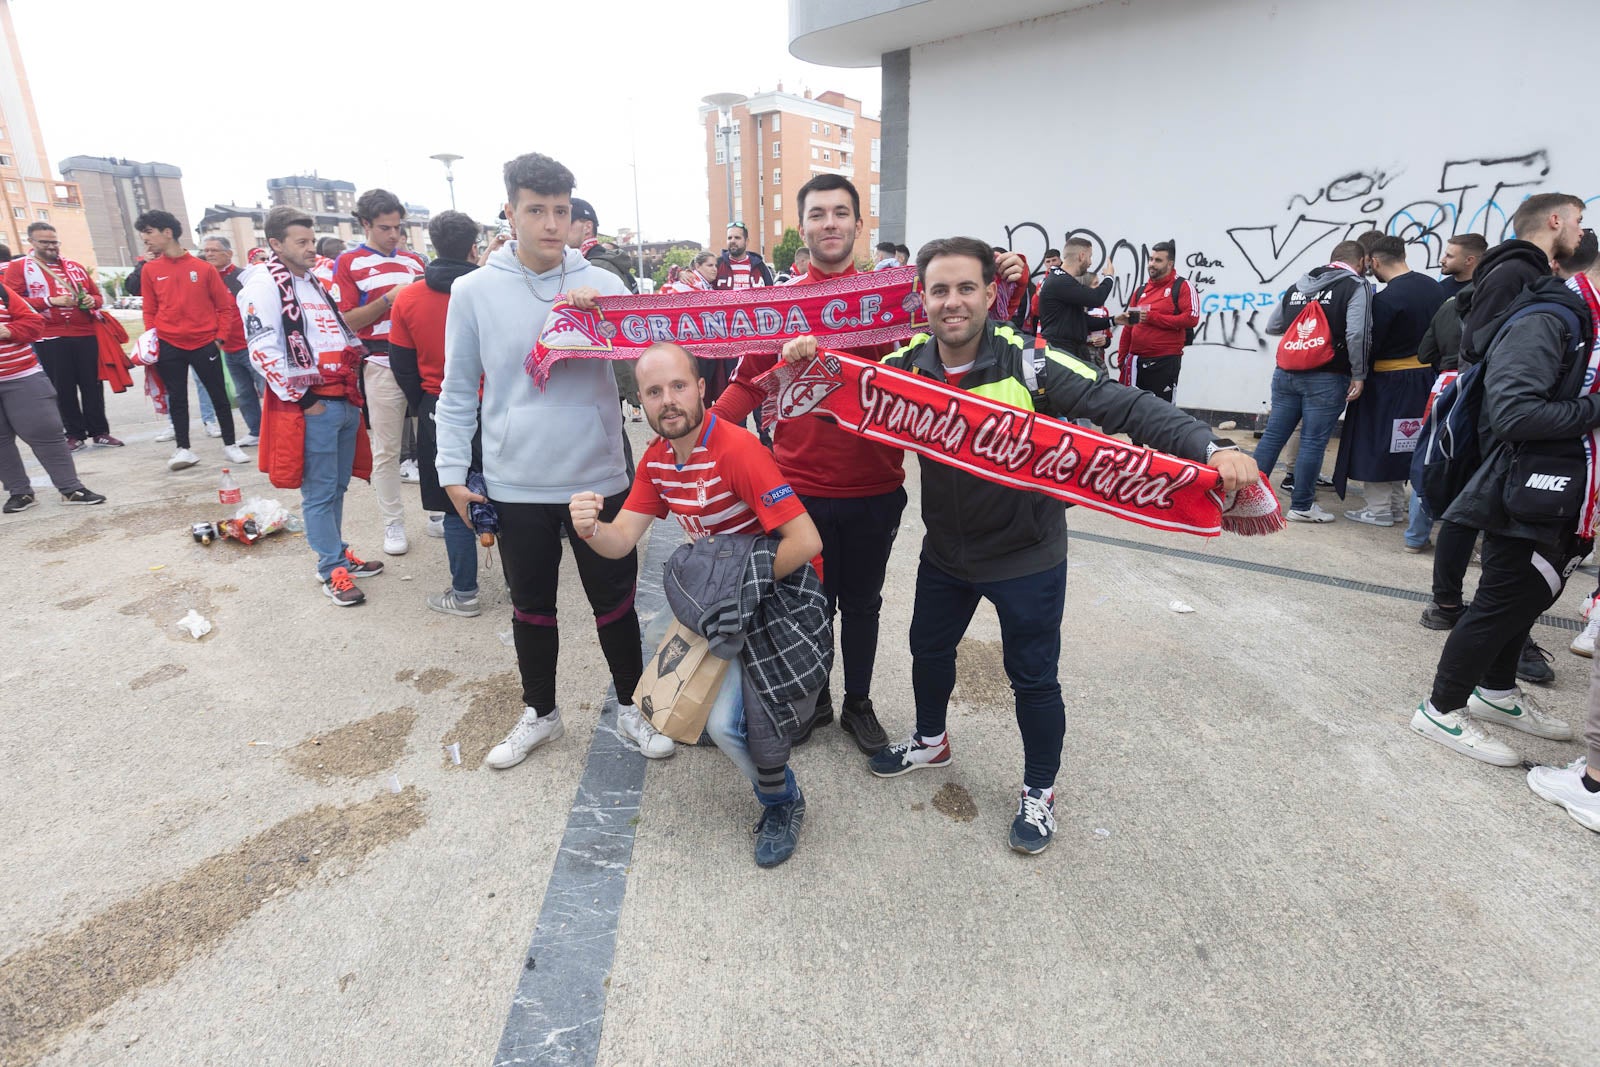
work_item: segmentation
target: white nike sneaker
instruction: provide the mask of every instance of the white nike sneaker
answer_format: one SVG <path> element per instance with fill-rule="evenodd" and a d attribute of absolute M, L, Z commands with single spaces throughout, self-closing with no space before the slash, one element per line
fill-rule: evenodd
<path fill-rule="evenodd" d="M 158 432 L 154 439 L 157 442 L 165 442 L 174 440 L 176 435 L 175 430 L 169 423 L 165 428 Z"/>
<path fill-rule="evenodd" d="M 196 465 L 199 461 L 198 456 L 190 450 L 185 448 L 178 448 L 170 457 L 167 464 L 170 470 L 176 471 Z"/>
<path fill-rule="evenodd" d="M 403 523 L 396 522 L 386 525 L 382 547 L 385 553 L 391 555 L 403 555 L 409 550 L 409 544 Z"/>
<path fill-rule="evenodd" d="M 239 438 L 236 443 L 242 447 L 256 447 L 259 443 L 259 435 L 247 433 L 247 434 Z"/>
<path fill-rule="evenodd" d="M 217 438 L 222 437 L 222 432 L 219 424 L 215 422 L 203 422 L 204 431 L 208 437 Z"/>
<path fill-rule="evenodd" d="M 1573 736 L 1571 725 L 1551 715 L 1540 706 L 1532 694 L 1519 688 L 1516 697 L 1491 700 L 1481 695 L 1481 691 L 1475 688 L 1466 708 L 1467 714 L 1482 721 L 1491 722 L 1535 736 L 1557 740 L 1569 740 Z"/>
<path fill-rule="evenodd" d="M 231 462 L 237 464 L 243 464 L 247 463 L 249 458 L 237 444 L 232 445 L 226 445 L 223 450 L 225 457 Z"/>
<path fill-rule="evenodd" d="M 485 759 L 485 764 L 494 769 L 508 769 L 520 763 L 536 748 L 561 738 L 565 732 L 558 708 L 543 718 L 538 717 L 533 707 L 525 707 L 524 713 L 508 736 L 493 748 Z"/>
<path fill-rule="evenodd" d="M 1313 502 L 1310 508 L 1305 510 L 1290 509 L 1287 513 L 1287 520 L 1295 522 L 1323 524 L 1337 521 L 1335 516 Z"/>
<path fill-rule="evenodd" d="M 399 465 L 400 476 L 403 482 L 414 484 L 420 482 L 420 474 L 418 465 L 415 460 L 404 460 Z"/>
<path fill-rule="evenodd" d="M 1497 766 L 1510 767 L 1520 765 L 1520 757 L 1508 746 L 1490 737 L 1470 718 L 1462 712 L 1441 713 L 1430 711 L 1427 702 L 1422 702 L 1410 721 L 1411 729 L 1426 738 L 1477 760 Z"/>
<path fill-rule="evenodd" d="M 1586 771 L 1586 759 L 1581 757 L 1566 767 L 1537 766 L 1531 769 L 1527 776 L 1528 785 L 1535 794 L 1564 808 L 1575 821 L 1591 831 L 1600 832 L 1600 793 L 1591 793 L 1585 788 L 1582 779 Z"/>
<path fill-rule="evenodd" d="M 619 706 L 617 720 L 620 733 L 637 744 L 641 752 L 647 759 L 662 759 L 674 755 L 676 746 L 673 740 L 661 734 L 646 720 L 636 706 Z"/>
<path fill-rule="evenodd" d="M 1596 649 L 1596 640 L 1600 635 L 1600 612 L 1593 612 L 1584 629 L 1569 645 L 1569 651 L 1586 658 L 1594 658 Z"/>

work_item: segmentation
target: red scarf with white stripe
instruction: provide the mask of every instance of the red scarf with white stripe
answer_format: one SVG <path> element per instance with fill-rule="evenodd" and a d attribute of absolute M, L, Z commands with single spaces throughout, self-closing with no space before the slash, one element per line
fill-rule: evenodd
<path fill-rule="evenodd" d="M 1585 498 L 1578 517 L 1577 533 L 1582 539 L 1594 538 L 1597 515 L 1597 496 L 1600 490 L 1600 427 L 1587 433 L 1583 440 L 1586 458 L 1587 478 Z M 1566 284 L 1581 296 L 1588 305 L 1596 335 L 1591 340 L 1587 371 L 1581 391 L 1584 395 L 1600 391 L 1600 294 L 1586 273 L 1580 273 L 1567 280 Z"/>

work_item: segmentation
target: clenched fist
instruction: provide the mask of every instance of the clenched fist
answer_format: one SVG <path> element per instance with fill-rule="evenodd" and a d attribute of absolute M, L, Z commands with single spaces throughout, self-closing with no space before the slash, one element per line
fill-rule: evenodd
<path fill-rule="evenodd" d="M 572 495 L 569 504 L 569 512 L 574 529 L 580 538 L 587 540 L 593 538 L 597 532 L 601 514 L 605 501 L 601 495 L 592 491 L 584 491 Z"/>

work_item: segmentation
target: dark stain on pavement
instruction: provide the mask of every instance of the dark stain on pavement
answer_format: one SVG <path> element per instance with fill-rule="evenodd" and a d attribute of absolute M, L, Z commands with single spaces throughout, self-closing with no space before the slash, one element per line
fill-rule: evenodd
<path fill-rule="evenodd" d="M 431 694 L 443 688 L 455 679 L 454 672 L 435 667 L 426 669 L 412 679 L 412 683 L 418 691 L 424 694 Z"/>
<path fill-rule="evenodd" d="M 294 772 L 325 785 L 336 778 L 361 779 L 392 768 L 404 753 L 408 736 L 417 718 L 416 709 L 401 706 L 340 727 L 330 732 L 305 739 L 286 752 L 285 756 Z"/>
<path fill-rule="evenodd" d="M 948 782 L 941 786 L 932 799 L 932 806 L 941 813 L 959 822 L 970 822 L 977 816 L 978 809 L 968 790 L 959 784 Z"/>
<path fill-rule="evenodd" d="M 470 698 L 468 710 L 440 739 L 444 747 L 460 742 L 461 769 L 470 770 L 480 767 L 488 753 L 509 731 L 521 713 L 521 683 L 516 671 L 505 671 L 462 686 L 461 690 Z"/>
<path fill-rule="evenodd" d="M 181 665 L 168 663 L 155 667 L 134 679 L 129 683 L 130 689 L 136 691 L 179 677 L 187 672 L 187 668 Z"/>
<path fill-rule="evenodd" d="M 0 1064 L 32 1064 L 50 1053 L 70 1031 L 139 989 L 170 979 L 191 959 L 219 943 L 227 934 L 271 899 L 304 887 L 325 865 L 340 874 L 378 848 L 406 837 L 424 824 L 423 794 L 412 785 L 396 795 L 385 792 L 369 800 L 344 807 L 321 805 L 285 820 L 190 869 L 176 879 L 147 889 L 91 918 L 71 931 L 54 933 L 0 961 Z"/>
<path fill-rule="evenodd" d="M 210 620 L 215 611 L 210 590 L 194 580 L 176 580 L 158 572 L 127 583 L 130 588 L 146 590 L 144 596 L 117 609 L 120 614 L 128 616 L 144 615 L 172 639 L 190 642 L 194 639 L 176 625 L 191 608 Z M 208 640 L 218 632 L 214 629 L 200 640 Z"/>
<path fill-rule="evenodd" d="M 82 608 L 100 598 L 94 595 L 87 595 L 68 599 L 57 603 L 56 607 L 62 610 L 73 611 Z"/>

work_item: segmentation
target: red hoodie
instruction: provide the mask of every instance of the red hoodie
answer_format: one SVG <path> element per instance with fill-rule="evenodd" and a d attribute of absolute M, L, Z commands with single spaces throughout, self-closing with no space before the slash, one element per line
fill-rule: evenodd
<path fill-rule="evenodd" d="M 146 263 L 141 273 L 144 324 L 147 329 L 156 329 L 161 341 L 186 350 L 200 349 L 211 343 L 221 343 L 227 352 L 246 348 L 242 324 L 236 303 L 213 266 L 185 251 L 181 257 L 158 256 Z"/>
<path fill-rule="evenodd" d="M 1144 313 L 1139 323 L 1123 326 L 1117 350 L 1121 356 L 1133 355 L 1144 358 L 1180 356 L 1184 353 L 1186 331 L 1198 327 L 1200 319 L 1192 285 L 1185 279 L 1177 278 L 1174 271 L 1157 280 L 1149 280 L 1129 304 L 1142 308 Z M 1179 287 L 1177 296 L 1178 310 L 1174 312 L 1173 287 L 1176 282 Z"/>
<path fill-rule="evenodd" d="M 815 413 L 792 420 L 780 420 L 773 430 L 774 457 L 780 470 L 798 494 L 829 498 L 854 498 L 888 494 L 903 485 L 903 452 L 853 436 Z M 767 393 L 753 380 L 774 367 L 780 357 L 775 352 L 742 356 L 727 387 L 710 410 L 737 426 L 753 411 L 758 411 Z M 803 285 L 858 273 L 853 263 L 836 275 L 823 274 L 814 261 L 807 274 L 790 284 Z M 860 357 L 878 360 L 896 350 L 894 344 L 844 350 Z"/>

